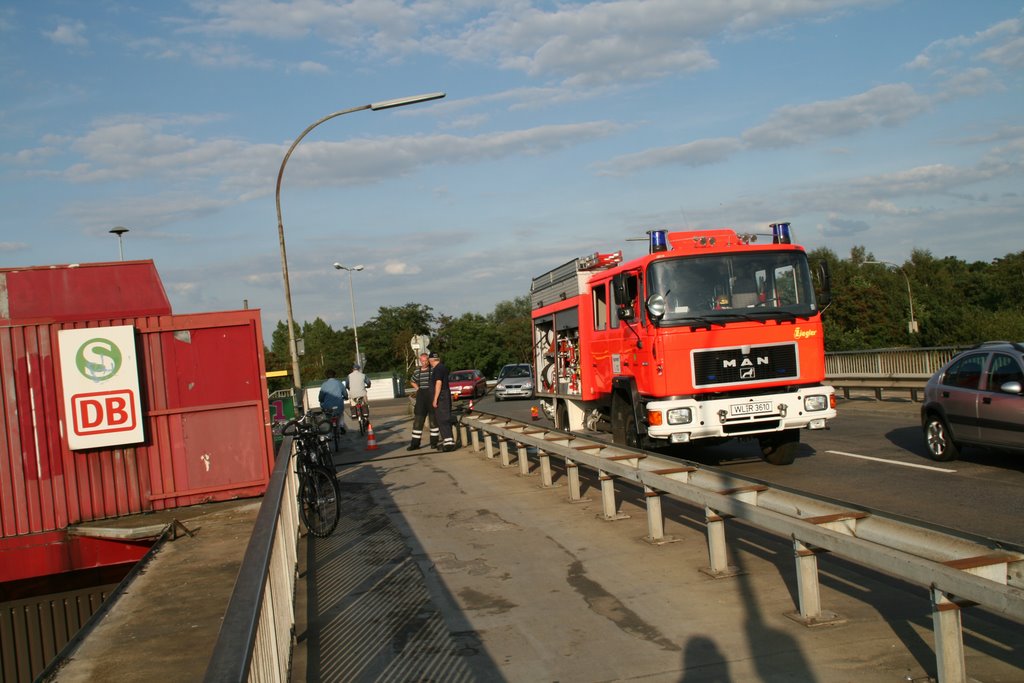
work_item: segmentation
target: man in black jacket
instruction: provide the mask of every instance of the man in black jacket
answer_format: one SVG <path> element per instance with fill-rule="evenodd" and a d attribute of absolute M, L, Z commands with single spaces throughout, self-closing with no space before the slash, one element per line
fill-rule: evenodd
<path fill-rule="evenodd" d="M 451 420 L 451 396 L 448 379 L 449 372 L 436 352 L 429 352 L 428 361 L 431 367 L 430 382 L 433 389 L 432 404 L 441 439 L 441 451 L 448 452 L 455 450 L 455 443 L 453 438 Z"/>

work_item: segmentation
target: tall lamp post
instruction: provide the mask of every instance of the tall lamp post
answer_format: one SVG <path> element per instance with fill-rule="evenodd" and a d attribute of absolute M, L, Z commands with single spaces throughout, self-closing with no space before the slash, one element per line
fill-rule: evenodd
<path fill-rule="evenodd" d="M 364 268 L 363 264 L 350 267 L 345 266 L 336 262 L 333 265 L 335 269 L 348 271 L 349 279 L 349 289 L 352 314 L 353 326 L 355 345 L 355 364 L 362 366 L 362 361 L 359 349 L 358 336 L 354 298 L 354 293 L 352 275 L 353 271 L 362 271 Z"/>
<path fill-rule="evenodd" d="M 894 263 L 887 261 L 869 260 L 862 263 L 869 264 L 890 266 L 901 272 L 905 279 L 908 293 L 910 319 L 908 325 L 908 333 L 913 334 L 918 332 L 918 324 L 914 316 L 914 311 L 911 286 L 910 285 L 909 278 L 905 270 L 900 266 Z"/>
<path fill-rule="evenodd" d="M 129 232 L 128 228 L 121 226 L 117 226 L 112 229 L 109 232 L 116 235 L 118 239 L 119 251 L 119 257 L 122 262 L 124 259 L 123 243 L 122 238 L 123 234 Z"/>
<path fill-rule="evenodd" d="M 304 137 L 315 128 L 328 120 L 347 114 L 368 109 L 374 111 L 387 109 L 442 98 L 446 95 L 442 92 L 393 99 L 351 108 L 335 112 L 321 118 L 310 125 L 296 138 L 287 151 L 282 161 L 277 179 L 275 196 L 282 267 L 286 304 L 290 353 L 292 365 L 293 391 L 296 412 L 301 412 L 300 394 L 302 388 L 298 354 L 294 328 L 294 321 L 281 208 L 280 197 L 283 175 L 287 163 L 294 150 Z"/>

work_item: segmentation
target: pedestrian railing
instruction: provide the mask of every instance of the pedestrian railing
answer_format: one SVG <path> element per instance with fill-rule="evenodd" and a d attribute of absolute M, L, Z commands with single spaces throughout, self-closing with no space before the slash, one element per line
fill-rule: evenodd
<path fill-rule="evenodd" d="M 272 682 L 289 680 L 294 623 L 294 603 L 298 534 L 297 481 L 295 470 L 291 465 L 292 437 L 286 436 L 277 453 L 277 460 L 261 505 L 204 679 L 210 683 L 239 683 L 243 681 L 263 681 Z"/>

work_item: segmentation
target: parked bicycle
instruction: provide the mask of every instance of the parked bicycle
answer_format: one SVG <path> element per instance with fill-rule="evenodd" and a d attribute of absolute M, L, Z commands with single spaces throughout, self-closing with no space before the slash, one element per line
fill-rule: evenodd
<path fill-rule="evenodd" d="M 328 537 L 338 525 L 340 513 L 340 488 L 333 465 L 333 459 L 327 441 L 331 424 L 329 420 L 320 420 L 308 413 L 301 418 L 291 420 L 285 424 L 282 434 L 294 437 L 296 470 L 298 475 L 298 499 L 300 515 L 303 523 L 312 535 L 319 537 Z"/>
<path fill-rule="evenodd" d="M 360 396 L 355 399 L 352 408 L 352 417 L 357 420 L 359 429 L 360 436 L 366 435 L 369 425 L 370 420 L 369 415 L 369 408 L 368 403 L 365 397 Z"/>

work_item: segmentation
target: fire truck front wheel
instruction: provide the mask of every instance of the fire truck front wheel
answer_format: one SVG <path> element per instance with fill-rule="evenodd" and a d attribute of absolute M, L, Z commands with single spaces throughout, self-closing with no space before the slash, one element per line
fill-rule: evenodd
<path fill-rule="evenodd" d="M 760 437 L 759 442 L 763 457 L 768 463 L 775 465 L 789 465 L 794 462 L 800 441 L 800 431 L 795 428 L 777 433 Z"/>
<path fill-rule="evenodd" d="M 614 443 L 634 448 L 641 448 L 641 442 L 635 414 L 631 403 L 620 393 L 615 393 L 612 404 L 612 431 Z"/>

